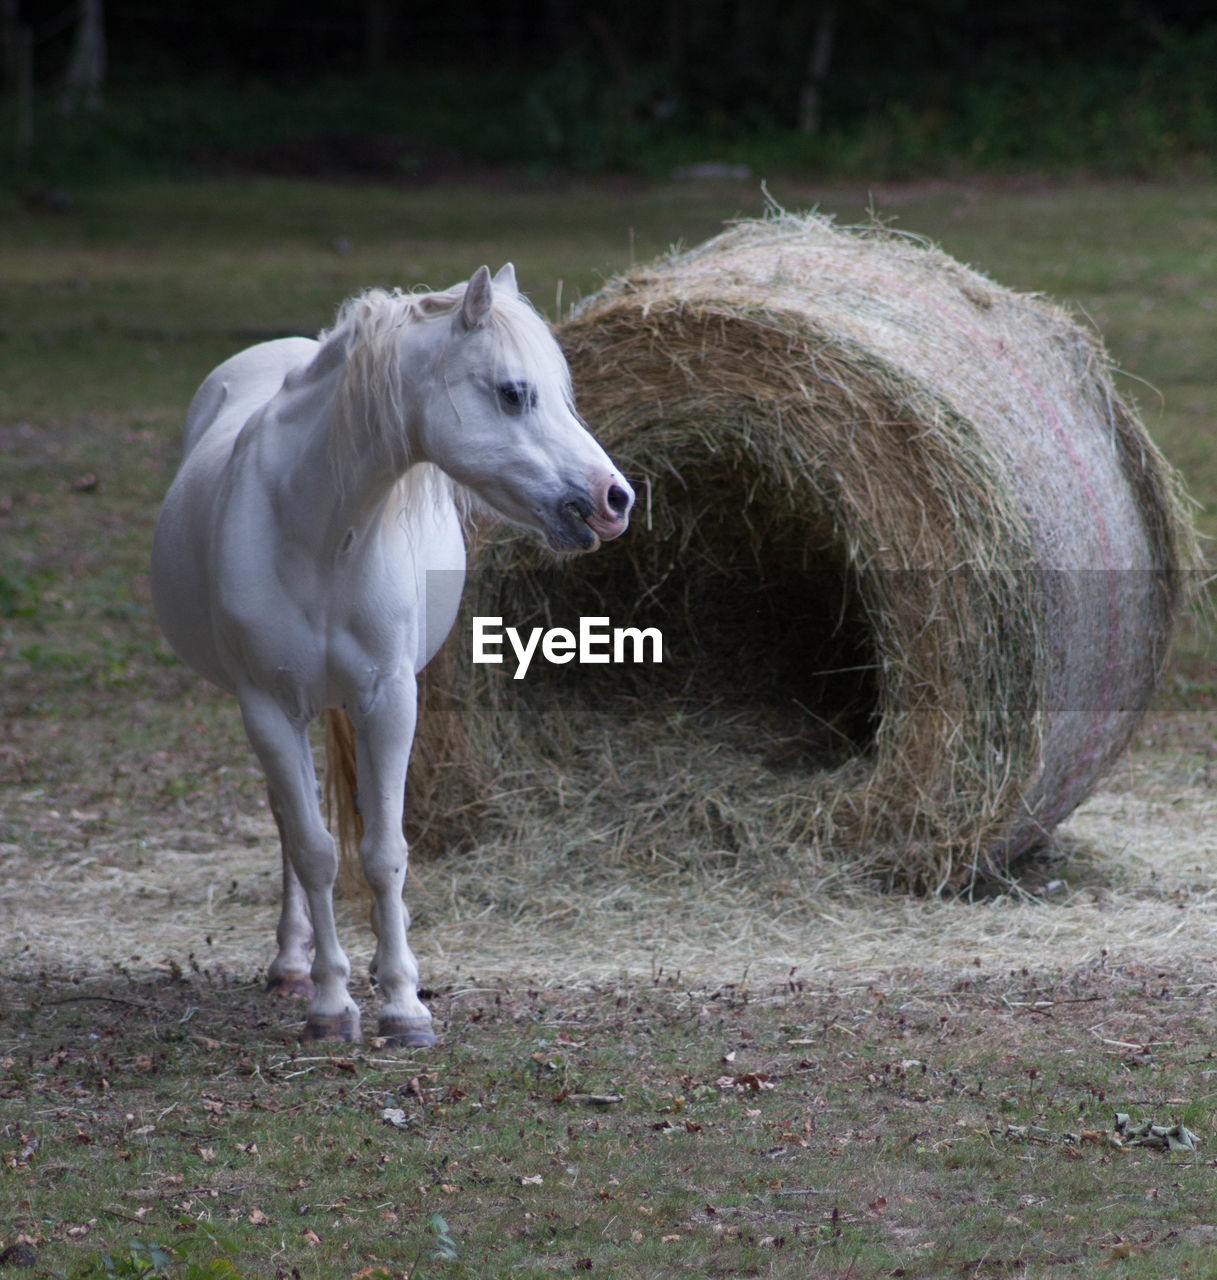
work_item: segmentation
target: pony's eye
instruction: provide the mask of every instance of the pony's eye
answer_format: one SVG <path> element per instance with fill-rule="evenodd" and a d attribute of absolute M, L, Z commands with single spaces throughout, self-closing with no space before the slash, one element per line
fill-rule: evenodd
<path fill-rule="evenodd" d="M 501 406 L 506 412 L 518 415 L 537 406 L 537 392 L 535 386 L 527 382 L 517 381 L 501 383 L 495 388 Z"/>

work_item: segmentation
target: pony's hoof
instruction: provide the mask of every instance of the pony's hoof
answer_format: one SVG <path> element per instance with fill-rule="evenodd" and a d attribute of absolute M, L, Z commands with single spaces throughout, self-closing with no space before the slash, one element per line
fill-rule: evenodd
<path fill-rule="evenodd" d="M 315 990 L 313 981 L 307 973 L 300 971 L 288 971 L 281 974 L 269 977 L 266 984 L 265 991 L 270 994 L 286 997 L 311 999 Z"/>
<path fill-rule="evenodd" d="M 307 1020 L 301 1038 L 306 1042 L 321 1040 L 335 1040 L 352 1042 L 361 1040 L 359 1014 L 353 1010 L 338 1015 L 324 1016 L 311 1015 Z"/>
<path fill-rule="evenodd" d="M 434 1033 L 432 1019 L 428 1018 L 381 1018 L 378 1027 L 378 1035 L 383 1038 L 390 1047 L 425 1048 L 434 1046 L 437 1042 L 437 1037 Z"/>

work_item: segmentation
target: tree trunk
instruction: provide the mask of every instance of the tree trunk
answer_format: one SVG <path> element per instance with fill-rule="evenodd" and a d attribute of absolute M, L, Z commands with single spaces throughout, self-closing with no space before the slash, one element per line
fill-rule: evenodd
<path fill-rule="evenodd" d="M 65 76 L 61 104 L 64 115 L 72 116 L 81 108 L 91 111 L 101 106 L 106 66 L 106 49 L 104 29 L 103 0 L 79 0 L 76 33 L 71 56 Z"/>
<path fill-rule="evenodd" d="M 809 136 L 817 134 L 820 130 L 822 122 L 822 92 L 829 66 L 835 37 L 836 17 L 836 0 L 821 0 L 817 14 L 815 31 L 805 79 L 799 98 L 798 125 L 800 132 Z"/>
<path fill-rule="evenodd" d="M 17 70 L 19 54 L 18 48 L 20 25 L 18 10 L 18 0 L 0 0 L 0 55 L 2 62 L 3 87 L 6 94 L 15 94 L 18 76 Z"/>

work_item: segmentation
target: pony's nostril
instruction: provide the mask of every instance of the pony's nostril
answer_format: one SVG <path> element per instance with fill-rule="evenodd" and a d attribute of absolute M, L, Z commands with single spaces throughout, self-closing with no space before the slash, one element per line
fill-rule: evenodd
<path fill-rule="evenodd" d="M 627 490 L 618 485 L 612 484 L 609 489 L 606 496 L 607 504 L 618 518 L 623 517 L 629 510 L 631 503 L 631 497 Z"/>

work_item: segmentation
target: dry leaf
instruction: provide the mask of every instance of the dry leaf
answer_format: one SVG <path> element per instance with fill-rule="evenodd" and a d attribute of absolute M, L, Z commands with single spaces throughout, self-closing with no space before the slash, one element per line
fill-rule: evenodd
<path fill-rule="evenodd" d="M 759 1092 L 763 1090 L 771 1090 L 776 1087 L 766 1073 L 744 1073 L 735 1077 L 734 1083 L 741 1088 L 745 1088 L 753 1092 Z"/>

